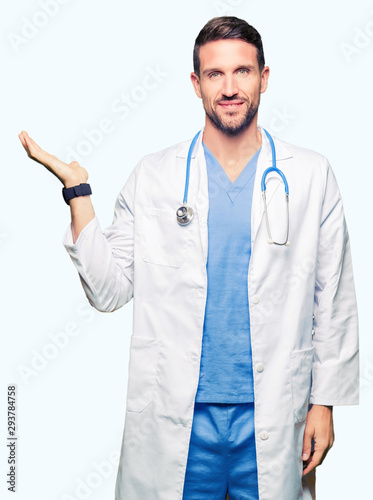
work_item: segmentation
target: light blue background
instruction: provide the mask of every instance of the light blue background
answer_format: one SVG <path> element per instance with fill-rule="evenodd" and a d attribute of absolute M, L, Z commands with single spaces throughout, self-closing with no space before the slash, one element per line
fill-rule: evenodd
<path fill-rule="evenodd" d="M 6 491 L 6 384 L 18 383 L 18 500 L 113 499 L 117 465 L 114 455 L 119 453 L 124 422 L 129 342 L 131 333 L 132 302 L 114 314 L 102 314 L 88 307 L 76 272 L 60 241 L 69 221 L 69 210 L 62 199 L 60 182 L 38 164 L 28 159 L 17 136 L 24 129 L 46 150 L 66 161 L 68 148 L 86 148 L 81 163 L 87 168 L 94 193 L 92 198 L 102 229 L 111 223 L 115 198 L 140 157 L 191 137 L 204 123 L 203 109 L 190 84 L 193 42 L 202 26 L 213 16 L 232 14 L 246 19 L 262 33 L 267 64 L 271 67 L 269 87 L 262 99 L 258 121 L 280 139 L 324 153 L 331 163 L 341 189 L 351 238 L 361 329 L 361 407 L 335 408 L 336 442 L 323 466 L 318 469 L 318 500 L 365 498 L 370 488 L 371 421 L 373 386 L 373 345 L 369 317 L 372 295 L 371 285 L 372 213 L 371 207 L 372 165 L 370 150 L 372 134 L 372 109 L 373 3 L 364 0 L 346 1 L 210 0 L 121 2 L 117 0 L 54 0 L 55 13 L 45 14 L 41 1 L 21 0 L 1 5 L 1 131 L 0 236 L 2 317 L 0 425 L 1 498 L 15 498 Z M 19 369 L 28 367 L 44 349 L 53 357 L 26 379 Z M 85 131 L 97 129 L 103 121 L 112 128 L 87 149 Z M 133 109 L 117 111 L 121 96 L 132 95 Z M 151 89 L 143 90 L 150 71 L 161 73 Z M 51 351 L 52 337 L 65 340 L 66 345 Z M 25 32 L 27 23 L 29 39 L 19 45 L 14 40 Z M 29 23 L 40 26 L 31 31 Z M 180 185 L 180 201 L 185 188 Z"/>

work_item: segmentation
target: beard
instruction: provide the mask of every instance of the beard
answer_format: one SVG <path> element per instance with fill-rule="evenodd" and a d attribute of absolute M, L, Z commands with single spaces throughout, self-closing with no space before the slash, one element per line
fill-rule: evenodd
<path fill-rule="evenodd" d="M 248 108 L 245 114 L 239 122 L 235 123 L 224 123 L 223 119 L 218 115 L 214 109 L 208 110 L 204 107 L 206 114 L 216 129 L 227 135 L 232 137 L 237 136 L 247 129 L 251 124 L 257 113 L 260 102 L 260 94 L 257 102 L 252 102 Z M 221 100 L 228 102 L 237 98 L 235 95 L 231 98 L 226 98 Z M 233 117 L 233 114 L 229 115 Z"/>

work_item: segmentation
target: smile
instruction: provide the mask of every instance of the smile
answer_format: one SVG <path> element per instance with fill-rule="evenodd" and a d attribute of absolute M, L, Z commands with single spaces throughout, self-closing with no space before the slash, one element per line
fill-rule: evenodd
<path fill-rule="evenodd" d="M 224 108 L 233 109 L 237 108 L 243 105 L 244 104 L 242 101 L 236 102 L 232 102 L 222 101 L 218 103 L 218 104 Z"/>

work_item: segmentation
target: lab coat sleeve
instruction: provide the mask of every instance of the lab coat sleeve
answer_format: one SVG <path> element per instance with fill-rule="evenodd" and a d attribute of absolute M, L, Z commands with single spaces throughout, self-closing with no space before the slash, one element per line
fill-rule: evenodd
<path fill-rule="evenodd" d="M 130 301 L 133 295 L 134 257 L 134 211 L 136 182 L 139 168 L 135 168 L 130 175 L 125 185 L 118 196 L 115 205 L 113 223 L 102 233 L 97 217 L 90 221 L 81 232 L 74 245 L 72 236 L 71 223 L 67 229 L 63 239 L 63 243 L 73 262 L 79 274 L 82 285 L 90 304 L 99 311 L 108 312 L 114 311 Z"/>
<path fill-rule="evenodd" d="M 314 306 L 314 331 L 313 340 L 315 351 L 312 376 L 311 403 L 325 405 L 353 405 L 359 403 L 359 362 L 358 317 L 349 236 L 344 214 L 342 200 L 334 174 L 326 159 L 326 173 L 324 197 L 322 206 L 316 269 L 316 280 Z"/>

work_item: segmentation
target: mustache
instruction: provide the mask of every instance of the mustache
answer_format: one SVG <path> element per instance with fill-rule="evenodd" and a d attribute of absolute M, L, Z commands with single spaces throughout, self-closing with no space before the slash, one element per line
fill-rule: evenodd
<path fill-rule="evenodd" d="M 217 101 L 218 102 L 228 102 L 236 100 L 241 100 L 239 101 L 247 102 L 247 99 L 238 96 L 238 94 L 237 94 L 234 95 L 229 97 L 227 96 L 225 96 Z"/>

